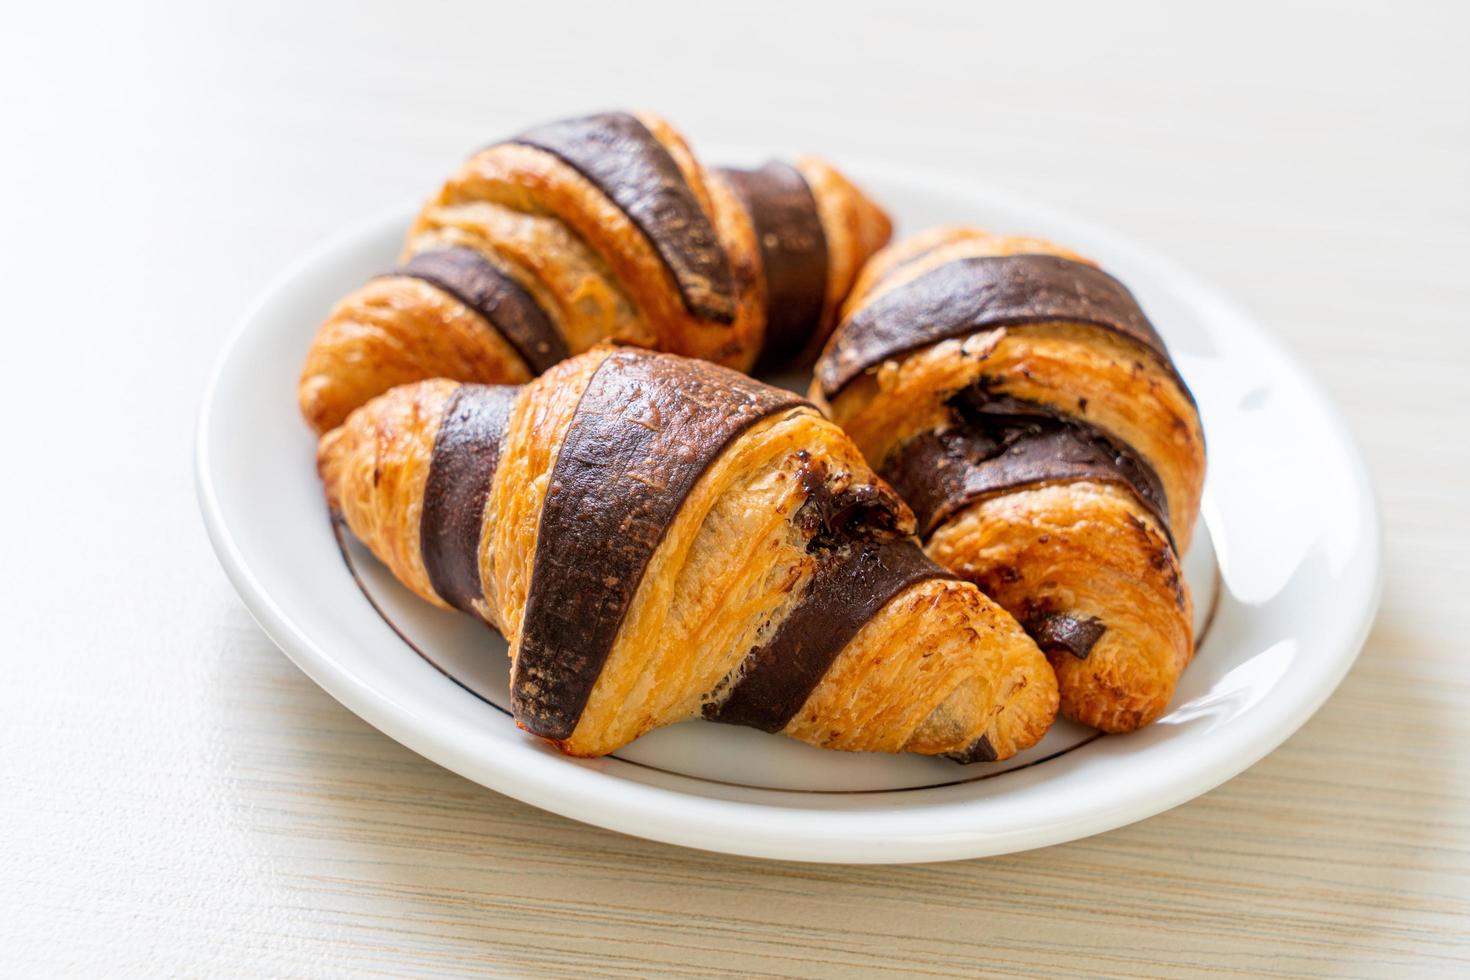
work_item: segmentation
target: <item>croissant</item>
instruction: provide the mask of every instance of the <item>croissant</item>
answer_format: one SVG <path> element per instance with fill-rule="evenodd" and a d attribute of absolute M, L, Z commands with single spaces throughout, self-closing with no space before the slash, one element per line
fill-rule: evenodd
<path fill-rule="evenodd" d="M 1191 596 L 1179 568 L 1199 511 L 1205 468 L 1204 436 L 1194 401 L 1158 335 L 1126 288 L 1084 258 L 1044 241 L 948 227 L 915 237 L 879 253 L 863 272 L 817 365 L 811 393 L 914 510 L 929 556 L 982 589 L 1014 615 L 1043 648 L 1057 673 L 1063 716 L 1108 732 L 1138 729 L 1162 714 L 1193 651 Z"/>
<path fill-rule="evenodd" d="M 831 166 L 814 157 L 747 170 L 709 170 L 697 161 L 679 133 L 657 115 L 613 112 L 548 124 L 473 154 L 424 207 L 411 228 L 399 267 L 343 298 L 318 330 L 298 384 L 301 411 L 318 434 L 341 423 L 352 409 L 398 384 L 435 377 L 479 383 L 523 383 L 566 357 L 608 340 L 698 357 L 748 371 L 759 359 L 767 369 L 816 355 L 863 263 L 890 238 L 888 216 Z"/>
<path fill-rule="evenodd" d="M 519 726 L 576 756 L 603 755 L 660 726 L 696 717 L 756 727 L 830 749 L 947 754 L 964 761 L 1005 758 L 1039 740 L 1056 714 L 1056 682 L 1039 649 L 1006 612 L 925 557 L 912 535 L 913 514 L 873 473 L 841 430 L 799 397 L 707 362 L 631 348 L 601 347 L 562 362 L 526 386 L 483 386 L 438 379 L 398 387 L 364 405 L 319 442 L 318 465 L 330 506 L 403 584 L 432 604 L 470 612 L 501 632 L 510 642 L 512 712 Z"/>

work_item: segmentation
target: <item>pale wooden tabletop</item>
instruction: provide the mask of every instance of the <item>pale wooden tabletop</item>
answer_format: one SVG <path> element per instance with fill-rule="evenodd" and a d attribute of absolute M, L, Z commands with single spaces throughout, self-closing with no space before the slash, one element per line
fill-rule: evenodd
<path fill-rule="evenodd" d="M 890 969 L 926 975 L 1035 974 L 1463 975 L 1470 970 L 1470 525 L 1464 498 L 1470 323 L 1470 18 L 1466 6 L 1234 4 L 1192 14 L 1178 6 L 845 4 L 819 16 L 765 0 L 713 8 L 360 2 L 330 6 L 263 0 L 230 13 L 202 5 L 8 8 L 0 41 L 4 151 L 0 156 L 4 461 L 0 499 L 0 974 L 429 974 L 833 976 Z M 1111 225 L 1214 281 L 1275 330 L 1328 387 L 1353 425 L 1375 474 L 1385 516 L 1387 586 L 1377 625 L 1357 666 L 1325 708 L 1279 751 L 1227 785 L 1169 813 L 1086 841 L 992 860 L 914 867 L 819 867 L 735 859 L 647 843 L 545 814 L 451 775 L 380 735 L 314 686 L 255 627 L 209 553 L 193 500 L 190 438 L 206 372 L 228 329 L 277 271 L 318 240 L 365 215 L 424 196 L 464 152 L 529 121 L 618 104 L 657 107 L 702 142 L 798 145 L 971 172 Z"/>

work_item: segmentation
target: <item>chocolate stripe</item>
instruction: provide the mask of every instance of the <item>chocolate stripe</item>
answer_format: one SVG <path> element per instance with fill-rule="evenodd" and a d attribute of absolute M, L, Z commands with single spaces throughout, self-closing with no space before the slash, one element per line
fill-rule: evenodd
<path fill-rule="evenodd" d="M 446 408 L 433 447 L 420 524 L 420 544 L 425 568 L 434 591 L 453 607 L 478 616 L 474 603 L 484 598 L 478 558 L 487 497 L 499 459 L 501 444 L 519 388 L 514 386 L 463 385 L 454 392 Z"/>
<path fill-rule="evenodd" d="M 781 368 L 804 349 L 820 326 L 825 306 L 829 263 L 827 243 L 813 192 L 798 169 L 774 160 L 758 170 L 727 169 L 722 172 L 744 204 L 752 220 L 758 240 L 766 284 L 766 326 L 760 368 Z"/>
<path fill-rule="evenodd" d="M 951 401 L 962 420 L 955 428 L 928 431 L 897 446 L 883 463 L 882 474 L 913 509 L 918 520 L 920 537 L 927 538 L 937 527 L 969 503 L 985 496 L 1050 482 L 1092 480 L 1118 484 L 1130 489 L 1169 534 L 1167 499 L 1157 474 L 1138 454 L 1084 421 L 1059 418 L 1047 407 L 1006 397 L 989 396 L 979 389 L 971 389 Z"/>
<path fill-rule="evenodd" d="M 983 735 L 961 752 L 948 753 L 946 757 L 961 764 L 969 764 L 977 762 L 992 762 L 997 761 L 998 755 L 987 734 Z"/>
<path fill-rule="evenodd" d="M 391 274 L 421 279 L 450 294 L 475 311 L 505 337 L 535 374 L 541 374 L 554 364 L 571 356 L 565 342 L 540 305 L 520 284 L 501 272 L 474 249 L 456 246 L 418 253 Z"/>
<path fill-rule="evenodd" d="M 670 153 L 638 119 L 627 113 L 615 112 L 556 122 L 524 132 L 509 141 L 531 146 L 556 156 L 594 184 L 628 216 L 654 247 L 677 283 L 684 305 L 695 316 L 727 325 L 735 320 L 736 296 L 729 260 L 711 223 Z"/>
<path fill-rule="evenodd" d="M 651 558 L 699 477 L 741 433 L 765 416 L 806 403 L 797 396 L 705 362 L 627 349 L 611 354 L 594 373 L 582 395 L 551 472 L 540 521 L 528 599 L 512 680 L 513 712 L 526 730 L 556 740 L 570 737 L 616 639 Z"/>
<path fill-rule="evenodd" d="M 798 712 L 842 650 L 880 609 L 912 583 L 952 576 L 927 558 L 917 545 L 909 538 L 882 538 L 855 543 L 819 565 L 799 603 L 765 644 L 747 655 L 742 676 L 723 703 L 706 709 L 706 717 L 719 722 L 745 725 L 771 732 L 782 730 Z"/>
<path fill-rule="evenodd" d="M 942 265 L 877 298 L 840 325 L 816 372 L 826 397 L 833 398 L 852 380 L 889 358 L 944 340 L 999 326 L 1056 321 L 1084 322 L 1120 333 L 1152 351 L 1175 376 L 1187 396 L 1188 390 L 1173 368 L 1167 349 L 1129 291 L 1119 281 L 1092 266 L 1050 255 L 965 257 Z"/>
<path fill-rule="evenodd" d="M 1042 615 L 1034 621 L 1025 624 L 1027 631 L 1045 652 L 1066 652 L 1081 660 L 1087 659 L 1091 649 L 1106 631 L 1106 626 L 1098 618 L 1057 613 Z"/>

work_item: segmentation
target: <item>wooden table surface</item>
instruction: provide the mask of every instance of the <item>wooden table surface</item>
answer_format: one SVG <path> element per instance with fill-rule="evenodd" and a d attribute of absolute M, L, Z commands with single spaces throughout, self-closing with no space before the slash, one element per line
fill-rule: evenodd
<path fill-rule="evenodd" d="M 1470 20 L 1466 6 L 1242 3 L 1223 6 L 847 4 L 819 13 L 768 0 L 714 7 L 259 2 L 247 5 L 17 5 L 0 32 L 0 119 L 3 463 L 0 500 L 0 974 L 20 976 L 413 974 L 837 976 L 891 969 L 919 975 L 1466 975 L 1470 970 L 1470 511 L 1465 502 L 1470 338 Z M 1384 505 L 1387 583 L 1380 617 L 1358 664 L 1329 703 L 1277 752 L 1229 784 L 1167 814 L 1086 841 L 990 860 L 912 867 L 820 867 L 736 859 L 649 843 L 550 816 L 447 773 L 380 735 L 311 684 L 253 624 L 211 556 L 192 498 L 192 430 L 206 372 L 230 327 L 285 263 L 358 217 L 426 195 L 465 152 L 530 121 L 619 104 L 658 108 L 702 142 L 800 145 L 974 173 L 1115 227 L 1214 281 L 1275 330 L 1332 392 L 1360 438 Z"/>

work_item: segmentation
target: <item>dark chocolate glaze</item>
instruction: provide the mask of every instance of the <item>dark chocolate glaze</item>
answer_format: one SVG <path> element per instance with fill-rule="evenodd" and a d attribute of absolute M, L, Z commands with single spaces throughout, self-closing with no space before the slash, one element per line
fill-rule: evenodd
<path fill-rule="evenodd" d="M 880 609 L 911 584 L 929 579 L 953 577 L 929 559 L 910 537 L 887 536 L 855 541 L 820 559 L 801 600 L 765 643 L 748 653 L 741 677 L 723 703 L 706 707 L 705 716 L 714 721 L 751 726 L 769 732 L 781 731 L 799 711 L 841 651 Z"/>
<path fill-rule="evenodd" d="M 569 739 L 615 641 L 648 564 L 695 482 L 738 436 L 761 418 L 808 403 L 797 396 L 709 363 L 625 348 L 610 355 L 594 372 L 581 397 L 553 467 L 541 515 L 530 586 L 512 682 L 512 706 L 517 723 L 532 733 L 553 739 Z"/>
<path fill-rule="evenodd" d="M 961 752 L 949 753 L 946 757 L 961 764 L 967 764 L 977 762 L 992 762 L 997 760 L 998 755 L 987 734 L 982 736 Z"/>
<path fill-rule="evenodd" d="M 859 540 L 881 535 L 907 535 L 908 531 L 900 516 L 904 508 L 903 501 L 884 483 L 851 484 L 845 476 L 833 479 L 826 461 L 812 458 L 803 450 L 796 454 L 801 463 L 799 479 L 805 498 L 794 519 L 808 541 L 808 550 L 814 554 L 827 553 Z"/>
<path fill-rule="evenodd" d="M 420 543 L 425 569 L 434 591 L 453 607 L 478 616 L 474 603 L 484 598 L 478 558 L 487 497 L 499 459 L 502 441 L 519 388 L 515 386 L 462 385 L 450 396 L 434 443 L 420 521 Z"/>
<path fill-rule="evenodd" d="M 727 169 L 722 171 L 744 204 L 752 220 L 759 245 L 766 284 L 766 330 L 758 369 L 774 369 L 784 366 L 805 349 L 820 326 L 825 307 L 829 264 L 827 243 L 813 192 L 800 172 L 789 164 L 773 161 L 758 170 Z"/>
<path fill-rule="evenodd" d="M 1056 321 L 1083 322 L 1114 331 L 1150 350 L 1174 375 L 1184 393 L 1189 394 L 1173 367 L 1165 346 L 1130 292 L 1113 277 L 1089 265 L 1053 255 L 1025 255 L 970 257 L 948 262 L 877 298 L 840 325 L 817 367 L 817 378 L 829 400 L 864 372 L 887 359 L 937 342 L 1000 326 Z"/>
<path fill-rule="evenodd" d="M 506 338 L 534 374 L 538 375 L 570 355 L 564 340 L 540 305 L 524 287 L 498 269 L 474 249 L 455 246 L 416 254 L 391 274 L 418 278 L 452 295 L 481 316 Z"/>
<path fill-rule="evenodd" d="M 686 308 L 696 317 L 724 324 L 733 323 L 737 307 L 734 281 L 727 256 L 713 226 L 669 152 L 637 117 L 624 112 L 611 112 L 547 124 L 516 135 L 510 142 L 531 146 L 554 155 L 593 183 L 628 216 L 654 247 L 675 280 Z"/>
<path fill-rule="evenodd" d="M 1119 484 L 1129 489 L 1170 535 L 1166 496 L 1156 472 L 1139 454 L 1085 421 L 1058 416 L 1047 406 L 988 393 L 982 385 L 973 386 L 950 400 L 960 422 L 956 427 L 925 432 L 895 447 L 884 462 L 881 473 L 916 512 L 920 537 L 927 538 L 938 526 L 972 501 L 994 494 L 1045 483 L 1090 480 Z"/>
<path fill-rule="evenodd" d="M 1106 631 L 1106 627 L 1101 620 L 1091 617 L 1081 617 L 1060 613 L 1052 613 L 1023 624 L 1040 648 L 1048 652 L 1066 652 L 1079 659 L 1085 660 L 1093 647 Z"/>

